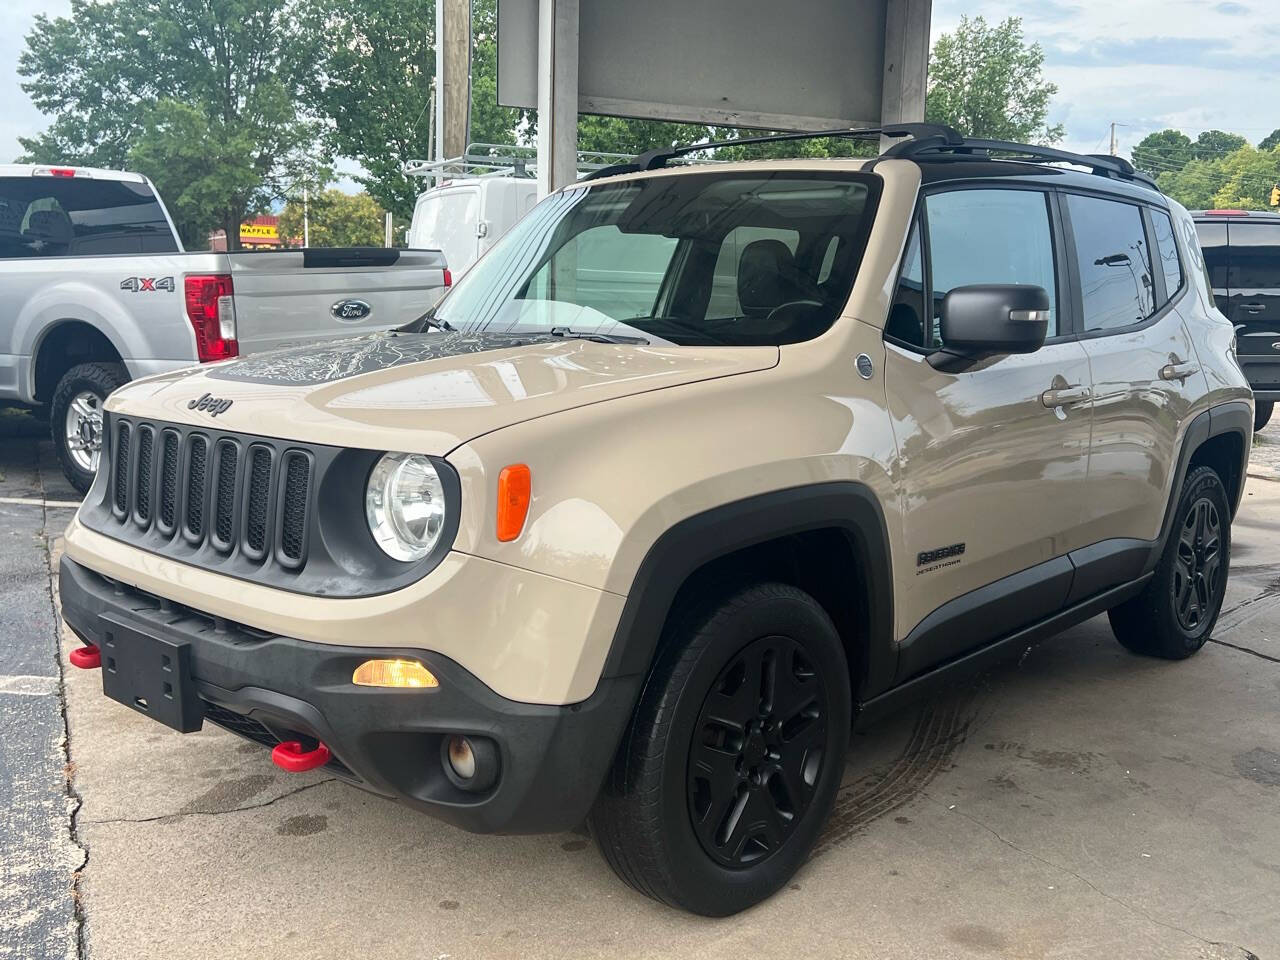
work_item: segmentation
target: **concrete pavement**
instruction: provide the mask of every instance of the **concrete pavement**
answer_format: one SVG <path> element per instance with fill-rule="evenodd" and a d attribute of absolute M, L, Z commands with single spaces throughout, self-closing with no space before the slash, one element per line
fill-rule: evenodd
<path fill-rule="evenodd" d="M 738 917 L 711 922 L 650 903 L 615 880 L 584 834 L 511 838 L 471 836 L 317 774 L 286 776 L 271 766 L 266 751 L 213 728 L 183 737 L 103 698 L 97 673 L 68 672 L 66 686 L 73 790 L 84 799 L 71 834 L 65 814 L 74 804 L 57 781 L 41 780 L 50 821 L 41 827 L 49 880 L 32 889 L 52 934 L 13 956 L 74 956 L 77 921 L 66 886 L 70 870 L 88 851 L 80 882 L 84 955 L 92 958 L 609 957 L 985 957 L 1268 958 L 1280 950 L 1280 481 L 1253 477 L 1234 531 L 1232 583 L 1215 641 L 1191 661 L 1175 664 L 1134 657 L 1118 647 L 1101 617 L 1032 649 L 1020 660 L 856 735 L 835 815 L 817 854 L 780 896 Z M 44 733 L 32 762 L 44 770 L 61 758 Z M 48 658 L 22 669 L 57 676 Z"/>

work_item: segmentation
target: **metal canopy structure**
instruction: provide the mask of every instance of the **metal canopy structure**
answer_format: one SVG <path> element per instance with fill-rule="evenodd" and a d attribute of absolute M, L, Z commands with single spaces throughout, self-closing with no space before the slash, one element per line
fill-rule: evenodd
<path fill-rule="evenodd" d="M 498 100 L 505 105 L 539 109 L 539 180 L 543 193 L 574 180 L 578 112 L 778 130 L 808 130 L 872 126 L 923 120 L 932 0 L 645 0 L 500 0 L 498 11 Z"/>

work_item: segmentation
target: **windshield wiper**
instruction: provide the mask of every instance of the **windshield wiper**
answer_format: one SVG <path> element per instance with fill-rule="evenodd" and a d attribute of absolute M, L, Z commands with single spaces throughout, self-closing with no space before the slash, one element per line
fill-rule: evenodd
<path fill-rule="evenodd" d="M 458 332 L 447 320 L 439 319 L 435 316 L 436 307 L 434 306 L 422 315 L 397 328 L 393 328 L 392 332 L 401 333 L 421 333 L 424 328 L 432 328 L 447 332 Z"/>
<path fill-rule="evenodd" d="M 647 345 L 651 342 L 647 339 L 642 337 L 582 331 L 575 331 L 568 327 L 553 327 L 547 333 L 552 336 L 573 339 L 578 339 L 607 344 L 624 344 Z"/>

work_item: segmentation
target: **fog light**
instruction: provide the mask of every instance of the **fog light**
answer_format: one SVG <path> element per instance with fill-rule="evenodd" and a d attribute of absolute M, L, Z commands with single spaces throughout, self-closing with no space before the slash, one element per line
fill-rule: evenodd
<path fill-rule="evenodd" d="M 402 688 L 434 688 L 439 686 L 437 678 L 425 667 L 417 661 L 396 659 L 373 659 L 361 663 L 354 671 L 352 681 L 355 685 Z"/>
<path fill-rule="evenodd" d="M 441 742 L 441 762 L 446 776 L 455 787 L 470 793 L 480 793 L 488 790 L 497 782 L 500 765 L 497 744 L 487 737 L 477 736 L 472 737 L 454 734 L 444 737 Z"/>
<path fill-rule="evenodd" d="M 448 739 L 447 750 L 448 761 L 454 773 L 462 780 L 471 780 L 476 774 L 476 758 L 470 742 L 466 737 L 453 736 Z"/>

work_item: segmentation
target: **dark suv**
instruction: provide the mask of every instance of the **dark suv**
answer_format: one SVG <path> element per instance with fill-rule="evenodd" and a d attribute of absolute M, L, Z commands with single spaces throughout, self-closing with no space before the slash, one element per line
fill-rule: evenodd
<path fill-rule="evenodd" d="M 1210 210 L 1193 213 L 1208 269 L 1214 296 L 1220 309 L 1229 319 L 1237 331 L 1238 357 L 1255 395 L 1255 429 L 1261 429 L 1271 417 L 1274 403 L 1280 396 L 1280 215 L 1237 210 Z"/>

